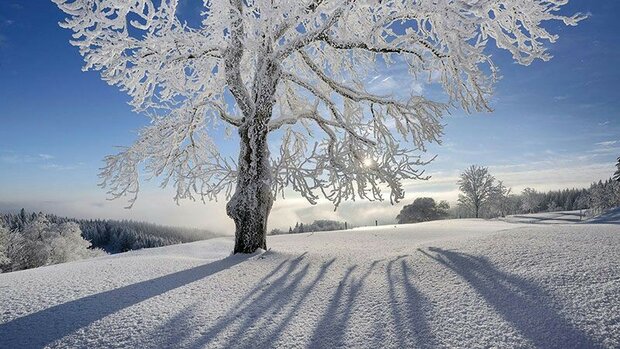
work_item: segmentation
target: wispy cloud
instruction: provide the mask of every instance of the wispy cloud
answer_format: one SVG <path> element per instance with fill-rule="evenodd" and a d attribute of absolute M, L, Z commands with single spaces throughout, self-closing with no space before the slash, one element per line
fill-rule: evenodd
<path fill-rule="evenodd" d="M 48 154 L 44 153 L 35 154 L 28 154 L 18 153 L 13 151 L 7 150 L 3 150 L 0 154 L 0 161 L 5 163 L 14 164 L 19 164 L 36 163 L 47 162 L 55 158 L 53 155 Z"/>
<path fill-rule="evenodd" d="M 8 150 L 4 150 L 0 152 L 0 162 L 10 165 L 20 165 L 33 166 L 36 168 L 44 170 L 59 170 L 57 171 L 73 170 L 79 168 L 83 163 L 67 164 L 59 163 L 55 161 L 56 157 L 53 155 L 45 153 L 33 154 L 23 154 Z"/>
<path fill-rule="evenodd" d="M 47 163 L 40 166 L 41 169 L 50 170 L 56 170 L 60 171 L 73 170 L 78 168 L 78 165 L 64 165 L 53 163 Z"/>
<path fill-rule="evenodd" d="M 620 141 L 614 140 L 612 140 L 610 141 L 599 142 L 594 145 L 608 147 L 620 143 Z"/>

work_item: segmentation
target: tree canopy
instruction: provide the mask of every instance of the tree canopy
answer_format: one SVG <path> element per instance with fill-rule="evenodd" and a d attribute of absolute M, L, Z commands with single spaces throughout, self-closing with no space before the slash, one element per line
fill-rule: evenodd
<path fill-rule="evenodd" d="M 136 143 L 105 159 L 101 183 L 114 198 L 129 196 L 129 207 L 135 202 L 140 186 L 140 171 L 162 179 L 162 187 L 172 183 L 176 189 L 175 199 L 212 200 L 223 194 L 230 198 L 226 210 L 237 226 L 235 251 L 251 252 L 266 247 L 266 222 L 275 198 L 291 188 L 314 205 L 322 196 L 337 207 L 342 201 L 358 198 L 396 202 L 404 197 L 403 181 L 427 178 L 420 167 L 428 162 L 420 156 L 430 142 L 439 143 L 443 132 L 442 118 L 451 107 L 461 107 L 468 112 L 490 110 L 488 99 L 499 74 L 487 49 L 490 43 L 508 51 L 517 63 L 527 65 L 538 59 L 551 59 L 544 45 L 557 39 L 541 23 L 557 19 L 575 26 L 584 16 L 563 16 L 558 13 L 567 0 L 457 0 L 453 1 L 371 0 L 238 0 L 204 1 L 199 25 L 191 25 L 179 17 L 179 0 L 53 0 L 69 17 L 61 25 L 74 31 L 72 44 L 78 47 L 86 62 L 84 69 L 100 71 L 102 79 L 128 93 L 135 111 L 148 115 L 152 123 L 141 131 Z M 371 92 L 372 78 L 388 67 L 404 67 L 411 80 L 426 79 L 444 91 L 449 100 L 434 100 L 410 90 L 404 95 Z M 223 155 L 214 140 L 223 130 L 236 128 L 240 139 L 238 160 Z M 268 134 L 277 134 L 276 151 L 271 154 Z"/>
<path fill-rule="evenodd" d="M 448 202 L 444 201 L 438 203 L 432 198 L 428 197 L 416 198 L 412 204 L 404 206 L 403 208 L 396 218 L 399 224 L 413 223 L 437 220 L 446 218 L 448 215 L 448 211 L 450 208 Z"/>
<path fill-rule="evenodd" d="M 179 17 L 179 0 L 152 1 L 74 0 L 53 0 L 69 17 L 61 25 L 74 31 L 73 45 L 77 46 L 87 62 L 83 69 L 100 71 L 103 79 L 129 93 L 134 109 L 151 117 L 152 124 L 141 131 L 137 143 L 106 159 L 103 183 L 115 197 L 130 195 L 132 203 L 138 193 L 140 164 L 149 177 L 163 176 L 163 184 L 174 183 L 177 199 L 214 199 L 218 193 L 231 194 L 237 174 L 235 161 L 222 156 L 213 138 L 224 127 L 239 127 L 251 121 L 262 104 L 275 104 L 266 126 L 271 131 L 282 130 L 280 148 L 272 157 L 273 190 L 282 193 L 288 185 L 314 204 L 321 193 L 336 205 L 357 195 L 373 199 L 383 198 L 379 182 L 388 186 L 392 201 L 404 197 L 401 180 L 424 177 L 416 167 L 423 163 L 411 150 L 425 150 L 425 143 L 438 141 L 443 129 L 440 119 L 450 105 L 459 105 L 468 110 L 486 110 L 497 71 L 486 48 L 490 42 L 510 52 L 517 63 L 524 64 L 551 58 L 543 43 L 558 39 L 540 24 L 551 19 L 574 25 L 584 16 L 565 17 L 558 13 L 566 0 L 462 0 L 449 2 L 388 0 L 251 0 L 205 1 L 200 24 L 193 27 Z M 404 63 L 413 79 L 425 76 L 445 89 L 451 100 L 444 104 L 413 93 L 405 99 L 368 93 L 369 77 L 376 75 L 380 67 Z M 268 84 L 275 90 L 268 100 L 260 99 Z"/>

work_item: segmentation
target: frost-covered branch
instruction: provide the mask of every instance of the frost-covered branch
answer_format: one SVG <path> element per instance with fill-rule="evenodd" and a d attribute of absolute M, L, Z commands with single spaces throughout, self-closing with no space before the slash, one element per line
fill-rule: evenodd
<path fill-rule="evenodd" d="M 544 45 L 558 40 L 542 23 L 556 19 L 575 26 L 584 16 L 563 16 L 558 13 L 568 0 L 456 0 L 452 1 L 354 0 L 239 0 L 203 1 L 200 24 L 193 26 L 180 19 L 180 0 L 52 0 L 69 16 L 61 25 L 74 31 L 72 44 L 78 47 L 86 63 L 83 69 L 99 71 L 104 81 L 129 93 L 134 110 L 152 116 L 152 124 L 144 129 L 134 145 L 107 159 L 101 178 L 113 197 L 129 196 L 132 205 L 139 188 L 140 170 L 177 188 L 175 199 L 215 199 L 220 192 L 230 194 L 233 186 L 247 186 L 235 192 L 255 197 L 237 198 L 251 210 L 260 200 L 270 203 L 265 193 L 256 194 L 253 182 L 267 183 L 280 194 L 289 186 L 314 203 L 323 195 L 337 206 L 341 201 L 354 198 L 381 199 L 388 193 L 393 202 L 403 197 L 403 180 L 424 178 L 421 157 L 428 143 L 440 142 L 443 116 L 454 106 L 470 111 L 490 110 L 489 100 L 498 72 L 486 47 L 492 43 L 510 52 L 516 62 L 524 65 L 551 58 Z M 449 98 L 442 101 L 432 100 L 418 91 L 375 91 L 371 77 L 393 73 L 393 67 L 408 75 L 411 82 L 424 82 L 441 88 Z M 241 155 L 237 164 L 222 156 L 208 133 L 223 124 L 240 129 Z M 271 162 L 265 161 L 267 150 L 267 134 L 282 136 L 280 149 L 273 151 Z M 253 177 L 241 178 L 235 165 L 248 170 Z"/>
<path fill-rule="evenodd" d="M 175 201 L 186 199 L 215 200 L 220 193 L 230 198 L 236 179 L 236 164 L 220 155 L 216 146 L 206 132 L 203 107 L 196 107 L 187 112 L 179 111 L 165 117 L 154 118 L 153 124 L 142 130 L 137 141 L 130 147 L 125 148 L 117 154 L 105 157 L 105 165 L 100 174 L 103 179 L 100 185 L 108 188 L 108 193 L 114 198 L 129 196 L 129 207 L 133 206 L 137 198 L 140 184 L 139 170 L 143 170 L 148 178 L 161 178 L 161 186 L 165 187 L 171 182 L 176 190 Z"/>

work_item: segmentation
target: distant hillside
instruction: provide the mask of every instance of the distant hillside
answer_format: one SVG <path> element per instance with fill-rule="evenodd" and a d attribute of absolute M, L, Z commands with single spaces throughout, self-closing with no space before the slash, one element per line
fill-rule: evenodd
<path fill-rule="evenodd" d="M 45 214 L 46 218 L 53 223 L 75 222 L 79 225 L 84 239 L 90 241 L 93 247 L 100 248 L 109 253 L 117 253 L 146 248 L 159 247 L 169 245 L 209 239 L 220 235 L 204 230 L 198 229 L 164 226 L 150 223 L 127 220 L 91 220 L 62 217 L 51 214 Z M 10 230 L 21 230 L 28 223 L 34 220 L 38 214 L 31 212 L 27 212 L 23 209 L 18 213 L 0 213 L 0 223 Z"/>

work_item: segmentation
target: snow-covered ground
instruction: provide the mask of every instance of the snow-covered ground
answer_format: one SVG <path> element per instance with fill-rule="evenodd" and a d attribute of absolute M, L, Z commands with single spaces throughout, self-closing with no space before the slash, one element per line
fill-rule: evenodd
<path fill-rule="evenodd" d="M 501 219 L 508 222 L 517 223 L 549 224 L 559 224 L 578 223 L 586 221 L 588 218 L 585 210 L 578 210 L 574 211 L 569 211 L 547 212 L 528 214 L 511 215 Z"/>
<path fill-rule="evenodd" d="M 528 214 L 511 215 L 501 219 L 507 222 L 516 223 L 547 224 L 564 224 L 577 223 L 600 224 L 620 224 L 620 207 L 606 211 L 602 214 L 595 217 L 588 217 L 586 210 L 563 211 L 553 212 L 547 212 Z"/>
<path fill-rule="evenodd" d="M 476 348 L 620 348 L 620 226 L 611 224 L 536 225 L 477 220 L 456 220 L 409 225 L 363 228 L 346 231 L 269 237 L 270 250 L 261 254 L 228 257 L 233 241 L 225 238 L 129 253 L 0 275 L 0 348 L 207 348 L 424 348 L 447 347 Z"/>

